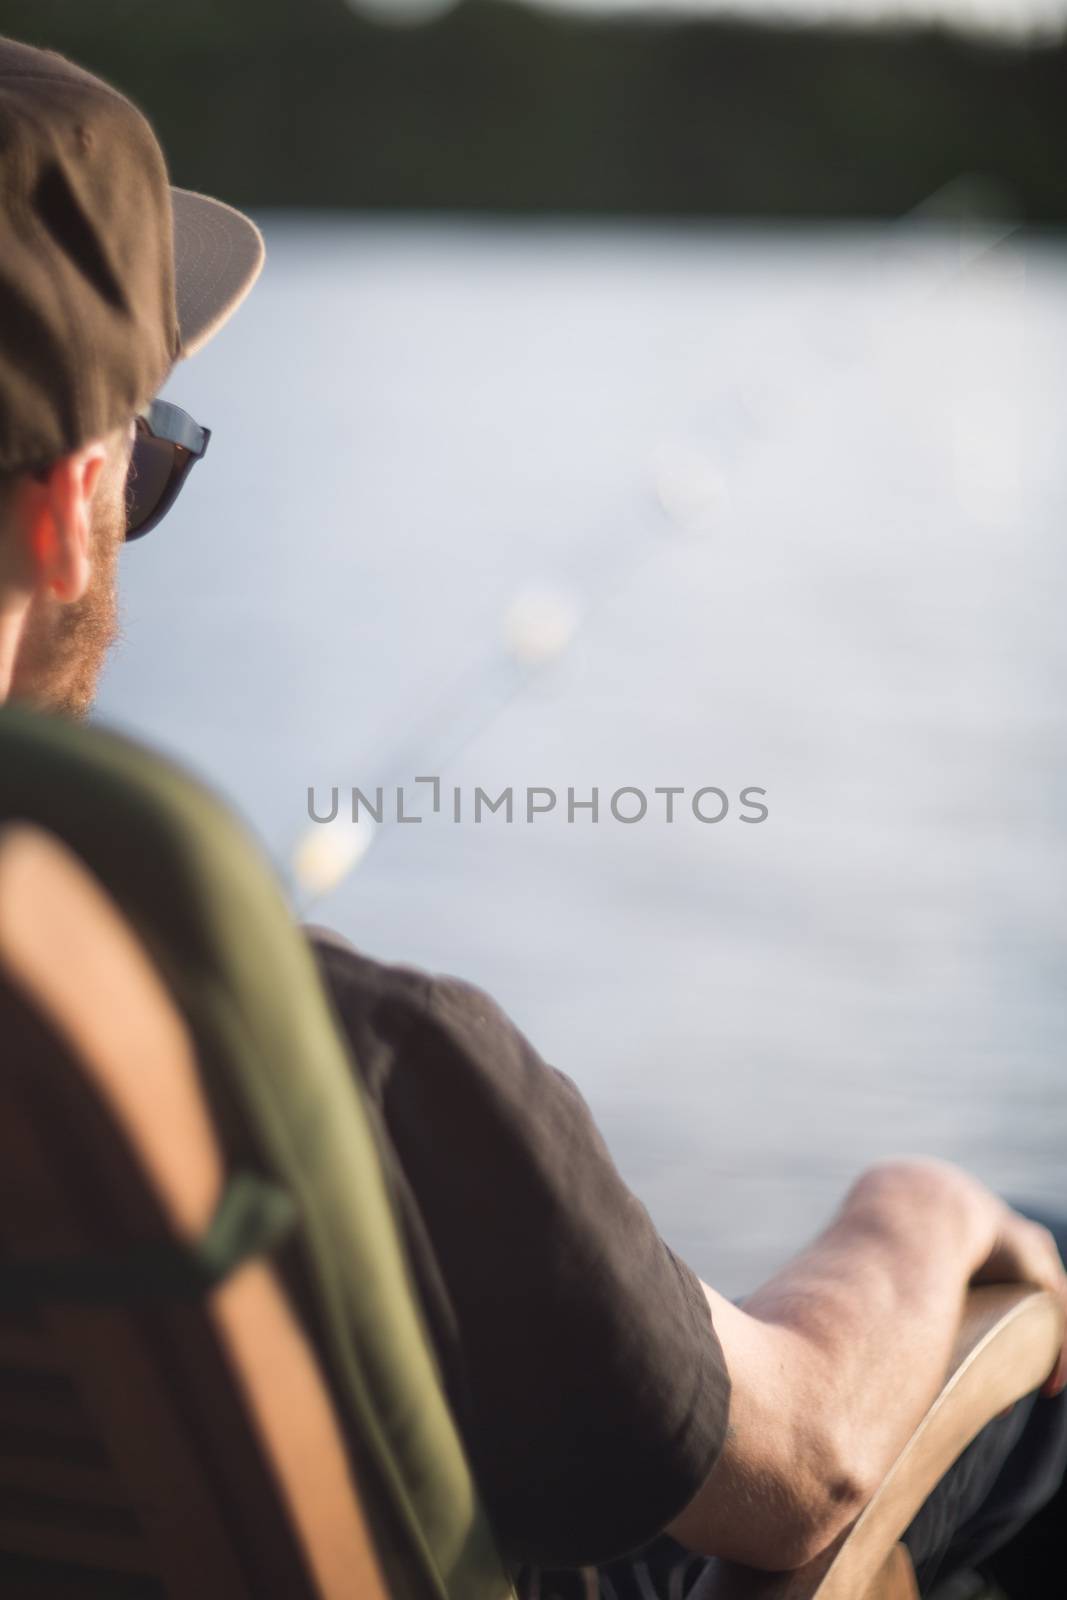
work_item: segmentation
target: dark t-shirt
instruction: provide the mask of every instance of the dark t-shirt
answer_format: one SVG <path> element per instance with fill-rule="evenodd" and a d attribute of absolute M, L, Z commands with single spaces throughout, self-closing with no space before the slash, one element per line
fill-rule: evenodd
<path fill-rule="evenodd" d="M 507 1559 L 561 1567 L 603 1562 L 644 1544 L 682 1510 L 706 1478 L 723 1444 L 730 1393 L 722 1355 L 698 1279 L 663 1243 L 644 1208 L 625 1186 L 574 1083 L 544 1062 L 490 999 L 469 985 L 369 961 L 337 937 L 313 931 L 312 943 L 365 1084 L 443 1381 L 491 1521 Z"/>

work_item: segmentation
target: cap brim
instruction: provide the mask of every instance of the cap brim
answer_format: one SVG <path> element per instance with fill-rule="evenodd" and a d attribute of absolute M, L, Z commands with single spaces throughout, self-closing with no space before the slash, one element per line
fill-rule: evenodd
<path fill-rule="evenodd" d="M 172 188 L 177 310 L 183 357 L 192 355 L 211 339 L 239 306 L 258 277 L 264 261 L 264 244 L 259 229 L 246 216 L 220 201 L 178 188 Z"/>

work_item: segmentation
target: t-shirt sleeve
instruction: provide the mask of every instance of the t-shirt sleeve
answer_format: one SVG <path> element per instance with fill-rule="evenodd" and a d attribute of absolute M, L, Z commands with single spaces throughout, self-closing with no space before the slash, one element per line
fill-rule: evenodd
<path fill-rule="evenodd" d="M 316 938 L 314 946 L 379 1123 L 420 1290 L 458 1422 L 486 1508 L 506 1556 L 552 1567 L 605 1562 L 647 1542 L 684 1508 L 706 1478 L 724 1443 L 730 1384 L 705 1298 L 695 1274 L 664 1244 L 642 1204 L 624 1184 L 575 1084 L 545 1063 L 493 1002 L 470 985 L 369 962 L 338 941 Z"/>

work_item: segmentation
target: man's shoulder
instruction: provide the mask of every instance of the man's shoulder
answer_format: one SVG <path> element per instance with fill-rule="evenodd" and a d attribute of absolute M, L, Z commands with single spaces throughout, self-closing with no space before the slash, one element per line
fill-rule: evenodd
<path fill-rule="evenodd" d="M 352 1001 L 370 1005 L 390 1005 L 446 1020 L 450 1017 L 483 1023 L 507 1021 L 505 1014 L 486 992 L 474 984 L 453 976 L 431 973 L 409 964 L 383 961 L 367 955 L 335 931 L 314 924 L 303 928 L 317 963 L 330 988 L 341 992 Z"/>
<path fill-rule="evenodd" d="M 489 1090 L 497 1100 L 509 1099 L 529 1113 L 546 1097 L 573 1111 L 582 1099 L 570 1077 L 544 1062 L 517 1025 L 485 990 L 462 978 L 430 973 L 410 965 L 382 961 L 362 953 L 341 935 L 316 925 L 304 929 L 336 1013 L 364 1076 L 378 1081 L 401 1067 L 478 1080 L 483 1093 Z"/>
<path fill-rule="evenodd" d="M 377 995 L 407 997 L 413 1003 L 425 1003 L 425 988 L 434 981 L 429 975 L 412 966 L 381 961 L 362 952 L 336 931 L 319 925 L 305 925 L 303 930 L 319 968 L 331 988 L 341 987 L 356 997 L 363 996 L 369 999 Z"/>

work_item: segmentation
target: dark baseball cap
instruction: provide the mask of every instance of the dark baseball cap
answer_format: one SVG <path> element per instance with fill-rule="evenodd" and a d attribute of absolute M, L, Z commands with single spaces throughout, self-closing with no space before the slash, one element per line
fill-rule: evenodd
<path fill-rule="evenodd" d="M 53 52 L 0 38 L 0 474 L 45 465 L 126 423 L 152 399 L 177 360 L 198 350 L 233 313 L 258 276 L 264 254 L 261 235 L 251 220 L 221 202 L 171 186 L 161 148 L 148 122 L 127 98 L 80 67 Z"/>

